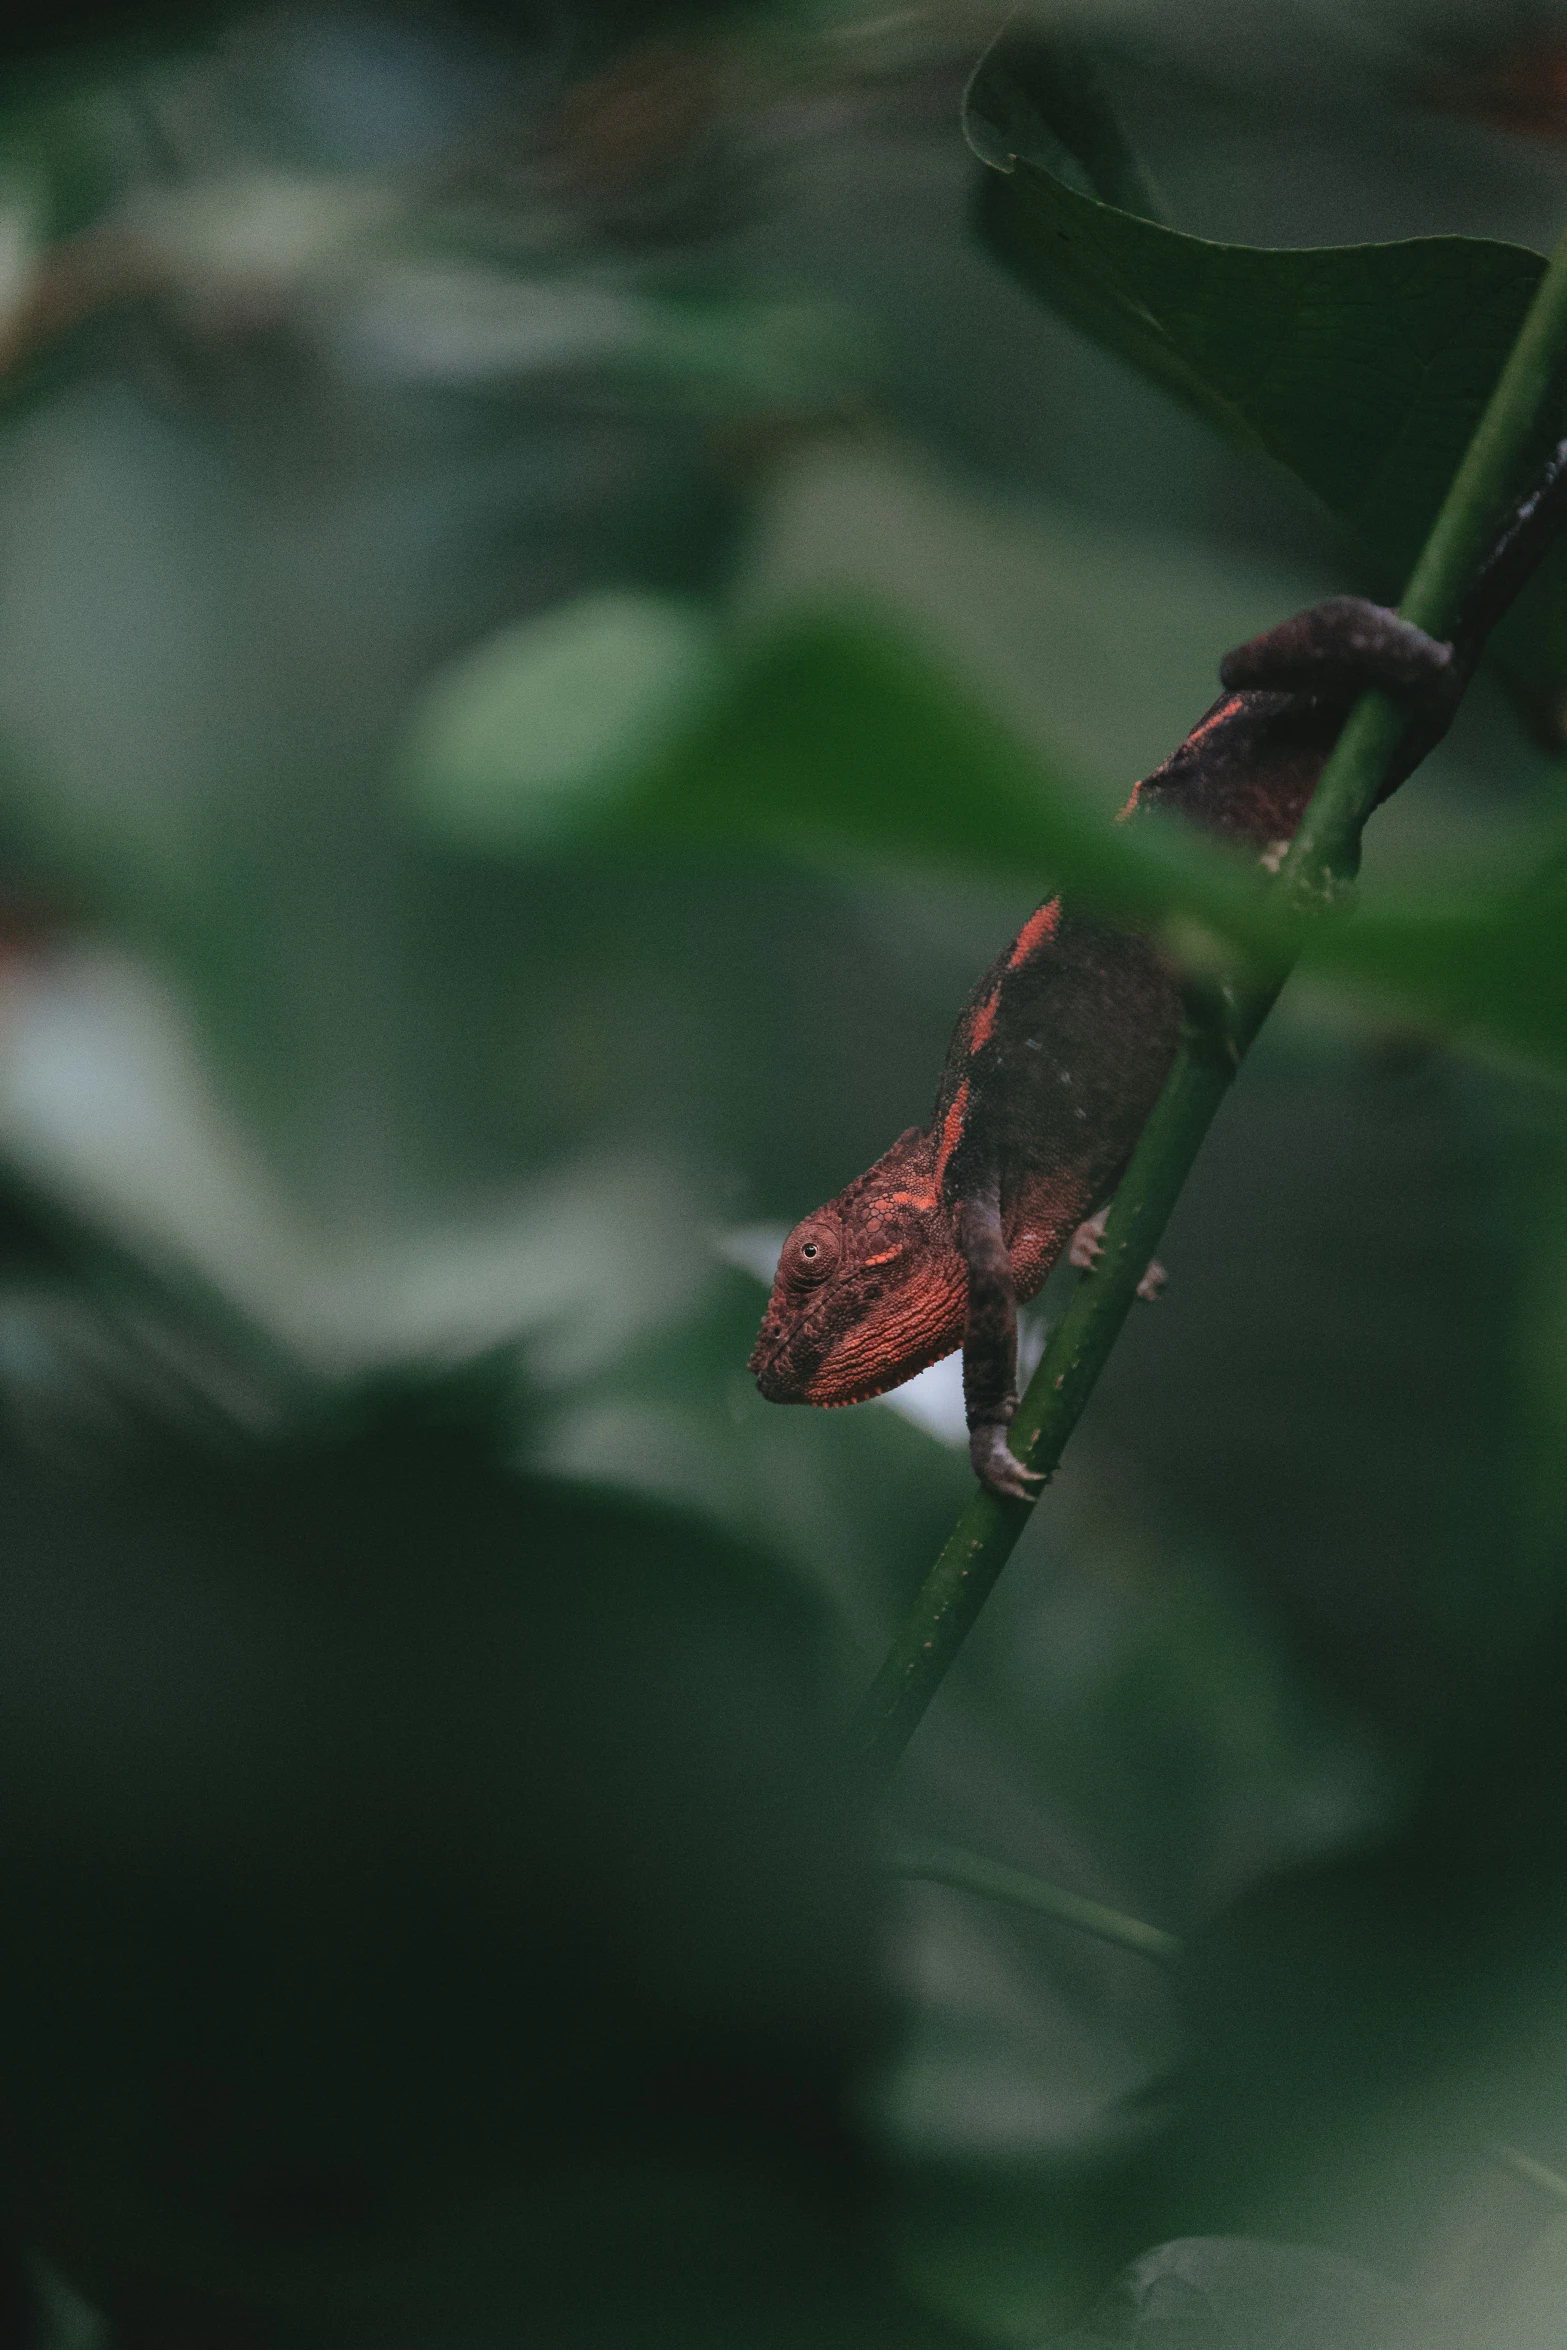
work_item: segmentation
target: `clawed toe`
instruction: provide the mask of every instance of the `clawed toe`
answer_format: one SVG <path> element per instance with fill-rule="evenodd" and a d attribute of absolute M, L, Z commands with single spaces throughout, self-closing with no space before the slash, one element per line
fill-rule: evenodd
<path fill-rule="evenodd" d="M 1074 1233 L 1068 1249 L 1068 1261 L 1074 1268 L 1091 1272 L 1102 1252 L 1103 1239 L 1108 1213 L 1107 1207 L 1079 1225 Z"/>
<path fill-rule="evenodd" d="M 1067 1252 L 1067 1262 L 1083 1272 L 1094 1272 L 1102 1255 L 1104 1234 L 1109 1212 L 1108 1207 L 1080 1225 L 1074 1233 Z M 1136 1295 L 1150 1303 L 1157 1298 L 1168 1280 L 1167 1270 L 1155 1259 L 1149 1263 L 1138 1285 Z"/>
<path fill-rule="evenodd" d="M 989 1491 L 1001 1497 L 1022 1501 L 1033 1500 L 1046 1482 L 1044 1474 L 1027 1468 L 1014 1457 L 1007 1444 L 1005 1427 L 991 1423 L 970 1430 L 971 1463 L 981 1484 Z"/>

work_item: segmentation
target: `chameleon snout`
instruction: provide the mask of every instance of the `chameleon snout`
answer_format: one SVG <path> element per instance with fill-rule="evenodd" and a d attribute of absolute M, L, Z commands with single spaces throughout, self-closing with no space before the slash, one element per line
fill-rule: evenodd
<path fill-rule="evenodd" d="M 806 1402 L 805 1382 L 792 1373 L 786 1359 L 786 1343 L 782 1341 L 769 1345 L 765 1338 L 759 1338 L 750 1358 L 748 1366 L 764 1399 L 774 1403 Z"/>

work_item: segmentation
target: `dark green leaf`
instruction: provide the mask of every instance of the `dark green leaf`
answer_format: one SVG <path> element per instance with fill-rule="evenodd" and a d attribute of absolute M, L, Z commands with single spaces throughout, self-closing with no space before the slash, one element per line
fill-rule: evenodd
<path fill-rule="evenodd" d="M 1278 249 L 1215 243 L 1170 229 L 1067 184 L 1053 162 L 1075 135 L 1085 176 L 1104 187 L 1091 159 L 1103 134 L 1077 130 L 1075 64 L 1066 59 L 1067 98 L 1052 86 L 1064 63 L 1048 42 L 1008 35 L 989 54 L 969 93 L 968 122 L 976 149 L 995 166 L 982 180 L 980 216 L 983 238 L 1013 273 L 1076 326 L 1197 410 L 1228 437 L 1279 462 L 1360 538 L 1392 584 L 1399 583 L 1423 541 L 1544 271 L 1539 254 L 1498 241 L 1448 237 L 1311 249 Z M 1561 561 L 1554 559 L 1498 640 L 1503 661 L 1542 732 L 1558 740 L 1567 654 Z"/>
<path fill-rule="evenodd" d="M 982 59 L 965 95 L 964 128 L 970 144 L 983 161 L 1006 172 L 1020 152 L 1042 162 L 1054 149 L 1069 173 L 1078 165 L 1092 193 L 1130 213 L 1155 221 L 1160 213 L 1137 159 L 1108 101 L 1088 43 L 1065 36 L 1047 37 L 1024 30 L 1004 33 Z M 1008 60 L 1031 60 L 1033 71 L 997 69 L 992 64 L 1004 46 Z"/>

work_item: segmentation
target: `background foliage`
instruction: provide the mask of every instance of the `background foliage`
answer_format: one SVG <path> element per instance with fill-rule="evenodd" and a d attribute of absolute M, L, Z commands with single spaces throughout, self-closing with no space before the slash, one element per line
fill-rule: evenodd
<path fill-rule="evenodd" d="M 952 1016 L 974 974 L 1052 881 L 1264 944 L 1259 913 L 1218 856 L 1102 822 L 1209 701 L 1221 652 L 1320 593 L 1395 587 L 1567 213 L 1557 10 L 1105 5 L 1072 17 L 1141 161 L 1135 190 L 1055 123 L 1004 177 L 964 146 L 960 105 L 992 18 L 675 17 L 652 45 L 568 16 L 281 9 L 13 69 L 10 316 L 18 360 L 0 454 L 0 826 L 15 922 L 0 1025 L 0 1142 L 21 1174 L 4 1299 L 7 2004 L 0 2089 L 18 2340 L 412 2342 L 1557 2342 L 1567 2241 L 1560 1906 L 1564 1156 L 1560 585 L 1543 583 L 1440 752 L 1374 822 L 1360 910 L 1291 986 L 1176 1212 L 1168 1296 L 1129 1328 L 1053 1489 L 878 1819 L 859 1816 L 833 1738 L 969 1488 L 948 1385 L 831 1416 L 764 1407 L 743 1374 L 774 1234 L 925 1116 Z M 951 1887 L 883 1880 L 877 1860 L 912 1839 L 971 1846 L 1180 1935 L 1176 1969 Z"/>

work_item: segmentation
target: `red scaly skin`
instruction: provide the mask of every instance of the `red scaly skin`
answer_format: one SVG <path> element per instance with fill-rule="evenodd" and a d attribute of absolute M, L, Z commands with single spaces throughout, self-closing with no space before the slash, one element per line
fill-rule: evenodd
<path fill-rule="evenodd" d="M 865 1173 L 788 1235 L 750 1366 L 766 1399 L 825 1405 L 855 1403 L 893 1388 L 962 1344 L 976 1470 L 996 1491 L 1025 1495 L 1032 1481 L 1006 1451 L 1002 1435 L 1015 1403 L 1015 1301 L 1033 1297 L 1080 1224 L 1111 1197 L 1176 1054 L 1181 1014 L 1178 980 L 1152 941 L 1052 900 L 1039 908 L 979 982 L 955 1028 L 930 1125 L 909 1130 Z M 1169 760 L 1135 789 L 1121 820 L 1153 807 L 1170 808 L 1271 863 L 1293 834 L 1355 692 L 1370 681 L 1410 694 L 1441 679 L 1449 653 L 1379 609 L 1343 598 L 1288 623 L 1229 658 L 1225 681 L 1243 686 L 1215 703 Z"/>

